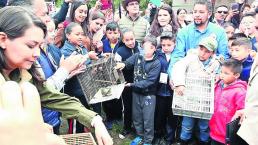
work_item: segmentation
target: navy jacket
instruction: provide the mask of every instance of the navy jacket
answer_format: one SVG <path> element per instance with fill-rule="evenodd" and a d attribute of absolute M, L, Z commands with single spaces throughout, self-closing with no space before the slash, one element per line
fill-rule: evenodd
<path fill-rule="evenodd" d="M 137 53 L 132 56 L 128 58 L 125 62 L 126 66 L 126 69 L 133 69 L 134 71 L 134 81 L 131 86 L 134 92 L 144 95 L 154 95 L 156 94 L 157 84 L 157 80 L 159 76 L 161 67 L 160 61 L 159 61 L 156 53 L 154 53 L 154 57 L 152 60 L 146 61 L 145 61 L 143 56 L 138 53 Z"/>
<path fill-rule="evenodd" d="M 139 52 L 138 46 L 139 47 L 137 42 L 136 40 L 136 44 L 134 48 L 132 49 L 127 47 L 124 43 L 120 43 L 120 44 L 116 52 L 116 53 L 122 57 L 122 61 L 125 61 L 134 54 Z M 122 70 L 124 77 L 126 82 L 131 83 L 133 83 L 133 72 L 132 68 L 131 70 L 129 70 L 125 68 L 125 69 Z"/>
<path fill-rule="evenodd" d="M 111 48 L 109 40 L 107 38 L 102 41 L 103 43 L 103 53 L 112 53 L 112 48 Z M 119 41 L 115 46 L 114 50 L 113 51 L 114 55 L 115 54 L 119 46 Z"/>
<path fill-rule="evenodd" d="M 170 86 L 169 85 L 169 77 L 167 80 L 167 84 L 162 83 L 158 83 L 157 95 L 164 97 L 171 97 L 173 94 L 173 92 Z M 158 60 L 160 61 L 161 65 L 161 71 L 162 73 L 166 73 L 167 75 L 167 71 L 169 66 L 170 61 L 167 61 L 165 53 L 164 54 L 161 50 L 157 50 Z"/>
<path fill-rule="evenodd" d="M 250 55 L 247 59 L 242 62 L 243 69 L 240 75 L 240 79 L 244 81 L 248 82 L 250 75 L 251 68 L 254 61 L 251 57 Z"/>

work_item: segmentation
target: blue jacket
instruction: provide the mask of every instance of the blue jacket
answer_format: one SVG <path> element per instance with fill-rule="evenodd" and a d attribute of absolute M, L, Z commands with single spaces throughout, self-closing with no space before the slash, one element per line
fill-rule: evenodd
<path fill-rule="evenodd" d="M 136 43 L 135 48 L 132 49 L 127 47 L 124 43 L 120 43 L 120 44 L 116 52 L 116 53 L 122 57 L 122 61 L 125 61 L 134 54 L 139 52 L 138 46 L 138 42 L 136 40 Z M 133 70 L 123 69 L 122 71 L 126 82 L 131 83 L 133 82 Z"/>
<path fill-rule="evenodd" d="M 83 92 L 79 83 L 79 81 L 78 81 L 76 76 L 75 76 L 71 78 L 66 82 L 64 89 L 64 92 L 69 95 L 71 96 L 75 96 L 79 97 L 84 96 Z M 88 53 L 86 48 L 82 46 L 81 45 L 82 49 L 82 52 L 78 52 L 78 49 L 73 45 L 69 42 L 67 41 L 65 41 L 64 45 L 61 49 L 61 53 L 63 54 L 65 58 L 69 56 L 75 51 L 78 53 L 76 54 L 81 54 L 86 55 Z M 88 60 L 84 63 L 89 64 L 90 62 L 90 60 Z"/>
<path fill-rule="evenodd" d="M 173 94 L 173 92 L 169 84 L 169 79 L 168 77 L 167 84 L 162 83 L 158 83 L 157 95 L 164 97 L 171 97 Z M 164 54 L 161 50 L 157 50 L 158 60 L 160 61 L 161 65 L 161 72 L 163 73 L 167 73 L 167 72 L 169 65 L 170 61 L 167 61 L 165 53 Z"/>
<path fill-rule="evenodd" d="M 103 43 L 103 53 L 112 53 L 113 52 L 115 54 L 119 46 L 119 41 L 115 46 L 115 47 L 113 51 L 112 50 L 109 40 L 107 38 L 102 41 Z"/>
<path fill-rule="evenodd" d="M 247 59 L 242 62 L 243 69 L 240 75 L 240 79 L 244 81 L 248 82 L 250 75 L 251 68 L 254 61 L 251 57 L 250 55 Z"/>
<path fill-rule="evenodd" d="M 51 45 L 47 45 L 46 51 L 45 53 L 42 49 L 41 51 L 41 54 L 39 58 L 38 57 L 38 61 L 41 66 L 46 78 L 47 79 L 54 74 L 57 69 L 59 65 L 61 54 L 59 48 L 55 47 L 56 46 L 49 44 Z M 42 108 L 42 115 L 45 123 L 47 123 L 55 127 L 56 126 L 60 125 L 61 121 L 59 117 L 60 117 L 60 113 L 56 111 L 51 110 L 46 108 Z"/>
<path fill-rule="evenodd" d="M 170 65 L 168 71 L 169 75 L 171 75 L 173 65 L 180 59 L 184 57 L 189 49 L 193 49 L 198 48 L 199 42 L 204 38 L 211 35 L 216 35 L 216 39 L 218 43 L 218 48 L 216 54 L 219 55 L 223 55 L 225 59 L 226 58 L 229 58 L 228 49 L 228 43 L 226 34 L 224 29 L 217 25 L 212 23 L 213 22 L 209 22 L 207 28 L 202 32 L 197 29 L 194 23 L 192 23 L 183 28 L 178 32 L 176 40 L 176 46 L 171 55 L 171 60 Z"/>
<path fill-rule="evenodd" d="M 125 62 L 126 66 L 126 69 L 133 69 L 134 71 L 134 81 L 131 86 L 134 92 L 144 95 L 154 95 L 156 94 L 157 86 L 157 80 L 159 76 L 161 67 L 160 61 L 159 61 L 156 53 L 154 53 L 154 57 L 152 60 L 146 61 L 145 61 L 143 56 L 138 53 L 137 53 L 132 56 L 128 58 Z"/>

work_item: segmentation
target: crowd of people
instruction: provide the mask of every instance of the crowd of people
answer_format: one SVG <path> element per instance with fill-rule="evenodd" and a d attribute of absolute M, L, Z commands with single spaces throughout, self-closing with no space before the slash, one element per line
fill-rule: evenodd
<path fill-rule="evenodd" d="M 221 145 L 226 144 L 226 124 L 239 117 L 241 125 L 238 134 L 242 139 L 241 145 L 247 144 L 256 145 L 258 141 L 255 135 L 258 131 L 256 123 L 258 93 L 256 88 L 258 81 L 257 73 L 258 59 L 257 51 L 258 45 L 258 1 L 256 0 L 249 4 L 247 0 L 238 0 L 230 6 L 224 5 L 215 5 L 206 0 L 199 0 L 195 2 L 191 13 L 184 9 L 173 10 L 171 6 L 165 3 L 154 3 L 150 1 L 146 10 L 141 15 L 139 5 L 141 0 L 123 0 L 118 10 L 115 9 L 112 0 L 98 0 L 93 8 L 89 7 L 89 1 L 79 0 L 64 0 L 59 10 L 51 16 L 44 0 L 10 0 L 1 2 L 0 17 L 0 109 L 1 114 L 0 121 L 0 144 L 6 145 L 19 144 L 65 144 L 63 140 L 58 137 L 61 123 L 61 116 L 68 120 L 69 129 L 67 133 L 81 133 L 89 131 L 91 127 L 95 127 L 95 136 L 99 145 L 107 145 L 116 144 L 107 131 L 113 129 L 113 125 L 122 121 L 123 129 L 119 135 L 120 140 L 132 135 L 136 137 L 131 143 L 147 145 L 155 144 L 160 145 L 170 145 L 174 143 L 181 145 L 195 144 L 202 145 Z M 87 66 L 93 61 L 111 55 L 117 63 L 115 69 L 122 70 L 126 83 L 121 98 L 94 104 L 89 104 L 76 76 L 84 71 Z M 186 78 L 189 73 L 200 75 L 206 74 L 215 76 L 214 101 L 214 112 L 210 120 L 190 117 L 173 115 L 172 106 L 173 94 L 183 96 L 186 88 Z"/>

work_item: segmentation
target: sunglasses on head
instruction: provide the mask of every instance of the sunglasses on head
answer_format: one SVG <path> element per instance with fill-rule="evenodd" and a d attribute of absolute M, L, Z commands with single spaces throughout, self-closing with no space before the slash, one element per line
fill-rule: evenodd
<path fill-rule="evenodd" d="M 220 13 L 228 14 L 228 11 L 217 11 L 217 13 L 219 13 L 222 14 Z"/>

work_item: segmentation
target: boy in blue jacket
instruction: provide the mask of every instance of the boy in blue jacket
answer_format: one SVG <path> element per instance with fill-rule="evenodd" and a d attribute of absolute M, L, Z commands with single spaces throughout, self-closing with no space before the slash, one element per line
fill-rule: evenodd
<path fill-rule="evenodd" d="M 160 144 L 163 136 L 165 136 L 166 143 L 171 145 L 173 141 L 177 123 L 177 117 L 173 115 L 171 105 L 172 107 L 172 100 L 173 92 L 169 84 L 169 80 L 167 72 L 169 66 L 170 60 L 170 56 L 175 46 L 176 36 L 169 32 L 164 31 L 161 35 L 160 39 L 160 43 L 161 49 L 157 51 L 159 62 L 160 60 L 161 66 L 161 71 L 159 79 L 156 96 L 155 121 L 154 125 L 155 127 L 155 137 L 154 144 Z"/>
<path fill-rule="evenodd" d="M 106 39 L 102 40 L 103 44 L 103 53 L 114 53 L 114 55 L 117 49 L 118 49 L 119 45 L 120 32 L 118 24 L 115 22 L 112 22 L 108 23 L 106 27 L 106 31 L 105 36 L 106 34 Z"/>
<path fill-rule="evenodd" d="M 127 83 L 124 87 L 132 87 L 133 93 L 133 101 L 132 105 L 133 111 L 132 109 L 133 115 L 133 123 L 135 127 L 137 135 L 143 138 L 143 145 L 148 145 L 152 144 L 152 141 L 154 137 L 154 116 L 156 100 L 156 96 L 157 80 L 159 76 L 161 67 L 160 61 L 158 59 L 156 51 L 156 47 L 157 43 L 156 38 L 151 36 L 148 36 L 144 38 L 143 44 L 143 48 L 144 52 L 142 55 L 138 53 L 130 57 L 123 63 L 117 63 L 116 69 L 134 69 L 134 79 L 133 83 Z"/>
<path fill-rule="evenodd" d="M 103 40 L 103 55 L 106 56 L 111 54 L 115 54 L 119 46 L 119 44 L 120 32 L 118 24 L 115 22 L 111 22 L 107 24 L 106 29 L 106 39 Z M 105 126 L 106 124 L 107 129 L 111 130 L 113 126 L 113 123 L 122 119 L 122 99 L 116 99 L 108 101 L 102 103 L 102 106 L 104 111 L 106 115 Z"/>
<path fill-rule="evenodd" d="M 231 55 L 231 57 L 238 60 L 242 62 L 243 68 L 243 69 L 240 75 L 240 79 L 244 81 L 248 82 L 248 80 L 250 76 L 250 71 L 254 60 L 253 59 L 250 55 L 250 53 L 252 49 L 252 45 L 251 41 L 247 38 L 237 38 L 237 39 L 233 41 L 230 49 Z"/>

